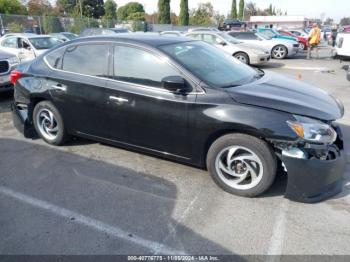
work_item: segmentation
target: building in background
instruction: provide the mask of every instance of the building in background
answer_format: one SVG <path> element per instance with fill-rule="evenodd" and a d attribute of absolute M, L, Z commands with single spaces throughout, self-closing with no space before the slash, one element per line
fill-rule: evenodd
<path fill-rule="evenodd" d="M 275 28 L 296 28 L 294 29 L 304 28 L 308 26 L 309 24 L 309 19 L 303 16 L 251 16 L 250 19 L 249 24 L 251 28 L 258 27 L 268 27 L 272 26 Z"/>

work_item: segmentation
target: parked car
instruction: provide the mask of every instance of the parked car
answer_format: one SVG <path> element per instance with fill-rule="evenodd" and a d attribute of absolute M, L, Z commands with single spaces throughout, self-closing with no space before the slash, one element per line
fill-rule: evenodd
<path fill-rule="evenodd" d="M 218 29 L 221 31 L 239 31 L 244 27 L 247 25 L 245 23 L 235 19 L 226 19 L 222 25 L 220 25 Z"/>
<path fill-rule="evenodd" d="M 270 60 L 270 52 L 265 48 L 260 47 L 253 44 L 244 43 L 238 40 L 224 32 L 202 32 L 194 32 L 186 34 L 186 36 L 199 40 L 201 40 L 220 48 L 221 49 L 234 57 L 242 62 L 246 64 L 256 65 L 260 65 L 266 63 Z"/>
<path fill-rule="evenodd" d="M 229 36 L 230 35 L 241 41 L 248 43 L 252 43 L 268 49 L 270 52 L 272 58 L 279 59 L 283 59 L 287 57 L 291 57 L 297 54 L 299 46 L 300 45 L 287 40 L 272 38 L 265 35 L 253 32 L 229 32 Z"/>
<path fill-rule="evenodd" d="M 281 35 L 279 32 L 274 29 L 268 28 L 258 28 L 258 33 L 264 34 L 265 35 L 274 39 L 282 39 L 292 41 L 294 44 L 294 42 L 298 42 L 297 38 L 294 37 Z"/>
<path fill-rule="evenodd" d="M 0 50 L 0 92 L 6 91 L 12 89 L 12 85 L 10 81 L 10 72 L 19 64 L 19 60 L 16 55 L 6 52 Z"/>
<path fill-rule="evenodd" d="M 101 35 L 110 35 L 122 33 L 129 33 L 129 30 L 122 28 L 86 28 L 80 33 L 80 37 L 94 36 Z"/>
<path fill-rule="evenodd" d="M 15 100 L 12 106 L 14 125 L 27 137 L 32 137 L 36 133 L 50 145 L 63 145 L 71 135 L 79 136 L 189 164 L 208 170 L 215 182 L 223 189 L 234 194 L 251 197 L 259 195 L 269 189 L 275 178 L 277 168 L 283 165 L 288 175 L 288 179 L 285 196 L 296 201 L 313 202 L 327 198 L 341 191 L 345 162 L 342 136 L 339 128 L 333 121 L 343 117 L 344 108 L 341 102 L 319 89 L 299 81 L 270 72 L 259 71 L 237 61 L 217 48 L 205 42 L 181 38 L 146 35 L 125 34 L 117 36 L 82 38 L 67 42 L 29 63 L 20 65 L 11 74 L 11 80 L 15 85 Z"/>
<path fill-rule="evenodd" d="M 306 30 L 300 29 L 292 29 L 288 30 L 288 31 L 297 36 L 305 38 L 308 38 L 308 32 L 304 31 Z"/>
<path fill-rule="evenodd" d="M 74 39 L 78 37 L 78 35 L 73 33 L 67 32 L 62 32 L 58 33 L 55 33 L 49 34 L 54 37 L 55 37 L 64 42 L 73 40 Z"/>
<path fill-rule="evenodd" d="M 184 32 L 180 31 L 164 31 L 159 34 L 163 36 L 173 37 L 184 36 Z"/>
<path fill-rule="evenodd" d="M 197 28 L 190 28 L 188 31 L 188 33 L 192 32 L 203 31 L 201 32 L 206 31 L 210 31 L 219 32 L 221 31 L 216 28 L 210 27 L 199 27 Z"/>
<path fill-rule="evenodd" d="M 10 53 L 15 54 L 21 62 L 29 61 L 53 47 L 63 42 L 54 37 L 47 35 L 22 34 L 13 34 L 15 35 L 5 36 L 0 39 L 0 50 L 6 51 Z"/>
<path fill-rule="evenodd" d="M 335 49 L 336 56 L 348 59 L 350 58 L 350 34 L 348 33 L 338 33 L 336 40 L 336 44 Z"/>
<path fill-rule="evenodd" d="M 304 37 L 297 36 L 288 31 L 284 30 L 278 30 L 278 31 L 281 35 L 294 37 L 295 38 L 298 40 L 299 45 L 299 49 L 303 50 L 307 50 L 308 48 L 308 38 L 304 38 Z"/>

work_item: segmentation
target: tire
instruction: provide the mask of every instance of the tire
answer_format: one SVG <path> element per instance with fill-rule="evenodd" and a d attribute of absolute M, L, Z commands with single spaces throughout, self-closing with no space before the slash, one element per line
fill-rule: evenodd
<path fill-rule="evenodd" d="M 276 176 L 277 164 L 276 156 L 271 148 L 266 142 L 252 136 L 241 134 L 228 134 L 217 139 L 211 146 L 208 152 L 206 161 L 208 170 L 215 183 L 224 190 L 232 194 L 248 197 L 255 197 L 263 193 L 270 188 Z M 231 167 L 227 168 L 227 160 L 232 161 Z M 231 172 L 238 176 L 238 177 L 227 174 L 224 170 Z M 245 177 L 246 177 L 242 182 L 238 182 Z M 231 157 L 227 156 L 231 153 Z"/>
<path fill-rule="evenodd" d="M 247 64 L 248 65 L 250 64 L 250 60 L 248 55 L 246 53 L 242 52 L 237 52 L 239 53 L 235 53 L 233 56 L 237 59 L 243 63 Z"/>
<path fill-rule="evenodd" d="M 278 45 L 276 46 L 275 46 L 272 50 L 271 54 L 272 58 L 279 59 L 283 59 L 287 57 L 288 53 L 288 48 L 283 45 Z"/>
<path fill-rule="evenodd" d="M 305 49 L 305 44 L 303 42 L 299 42 L 299 49 L 301 50 L 305 50 L 306 48 Z"/>
<path fill-rule="evenodd" d="M 61 145 L 68 140 L 69 136 L 65 128 L 63 120 L 58 110 L 51 102 L 47 101 L 42 101 L 37 104 L 34 109 L 33 114 L 33 120 L 35 129 L 37 133 L 43 140 L 49 144 L 54 145 Z"/>

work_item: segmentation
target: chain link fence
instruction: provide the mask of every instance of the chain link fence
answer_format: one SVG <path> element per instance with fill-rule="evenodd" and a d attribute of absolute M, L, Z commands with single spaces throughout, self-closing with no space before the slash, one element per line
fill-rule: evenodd
<path fill-rule="evenodd" d="M 2 35 L 6 33 L 24 33 L 47 34 L 67 31 L 78 34 L 86 28 L 113 28 L 117 27 L 121 28 L 125 28 L 131 31 L 147 31 L 147 24 L 142 21 L 120 21 L 102 18 L 103 19 L 96 19 L 84 17 L 84 18 L 61 17 L 45 16 L 32 16 L 16 15 L 0 14 L 0 34 Z"/>

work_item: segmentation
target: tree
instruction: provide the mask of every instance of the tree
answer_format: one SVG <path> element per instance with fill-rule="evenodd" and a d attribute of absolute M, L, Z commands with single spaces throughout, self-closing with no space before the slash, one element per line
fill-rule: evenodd
<path fill-rule="evenodd" d="M 244 0 L 240 0 L 239 5 L 239 17 L 238 17 L 242 22 L 244 19 L 244 4 L 245 6 Z"/>
<path fill-rule="evenodd" d="M 52 9 L 52 7 L 49 1 L 47 0 L 29 0 L 27 4 L 28 14 L 31 15 L 47 15 L 51 13 Z"/>
<path fill-rule="evenodd" d="M 170 0 L 159 0 L 158 3 L 158 10 L 159 14 L 158 23 L 163 24 L 171 24 L 170 6 Z"/>
<path fill-rule="evenodd" d="M 190 24 L 193 25 L 210 26 L 213 24 L 214 14 L 214 10 L 212 5 L 209 1 L 208 3 L 199 3 L 197 9 L 193 9 L 191 10 L 190 19 Z"/>
<path fill-rule="evenodd" d="M 273 15 L 273 8 L 272 4 L 270 4 L 268 9 L 268 13 L 270 16 Z"/>
<path fill-rule="evenodd" d="M 236 19 L 237 19 L 237 5 L 236 0 L 232 0 L 231 13 L 231 18 Z"/>
<path fill-rule="evenodd" d="M 88 17 L 97 18 L 97 19 L 101 17 L 105 14 L 104 5 L 104 1 L 102 0 L 80 0 L 81 2 L 82 7 L 83 15 Z"/>
<path fill-rule="evenodd" d="M 180 7 L 179 24 L 185 26 L 189 25 L 189 15 L 188 0 L 181 0 Z"/>
<path fill-rule="evenodd" d="M 112 0 L 107 0 L 104 4 L 105 13 L 104 17 L 108 19 L 116 19 L 117 17 L 117 4 Z"/>
<path fill-rule="evenodd" d="M 77 2 L 77 0 L 58 0 L 56 1 L 56 5 L 57 7 L 59 12 L 65 14 L 69 14 L 73 13 L 74 10 L 76 6 Z"/>
<path fill-rule="evenodd" d="M 118 19 L 121 20 L 128 20 L 130 16 L 135 13 L 143 13 L 143 16 L 145 16 L 145 13 L 143 5 L 137 2 L 131 2 L 127 4 L 118 8 L 117 15 Z M 139 14 L 138 16 L 140 16 Z"/>
<path fill-rule="evenodd" d="M 23 14 L 24 12 L 24 6 L 18 1 L 20 0 L 0 0 L 0 13 L 5 14 Z"/>
<path fill-rule="evenodd" d="M 340 25 L 344 26 L 345 25 L 350 25 L 350 17 L 345 17 L 340 20 Z"/>

